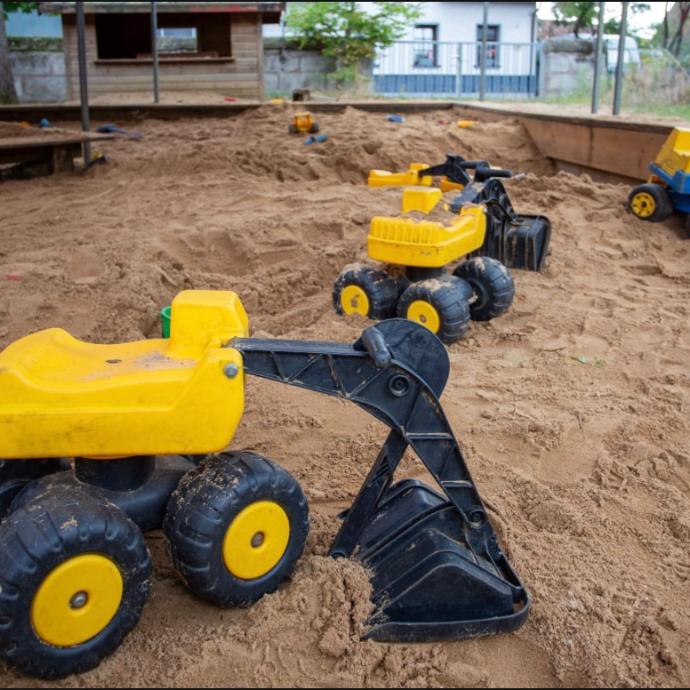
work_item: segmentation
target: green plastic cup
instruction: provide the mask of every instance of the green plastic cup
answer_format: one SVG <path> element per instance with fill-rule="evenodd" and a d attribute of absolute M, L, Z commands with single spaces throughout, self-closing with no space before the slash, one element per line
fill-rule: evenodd
<path fill-rule="evenodd" d="M 172 310 L 170 306 L 166 306 L 168 307 L 163 308 L 160 315 L 161 317 L 162 333 L 162 337 L 169 340 L 171 331 L 171 320 Z"/>

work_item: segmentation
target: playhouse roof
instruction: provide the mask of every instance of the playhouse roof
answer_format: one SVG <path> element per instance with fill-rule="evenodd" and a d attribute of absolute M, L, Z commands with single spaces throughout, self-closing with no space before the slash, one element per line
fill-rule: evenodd
<path fill-rule="evenodd" d="M 278 21 L 284 8 L 284 2 L 157 2 L 157 12 L 162 13 L 260 13 L 265 21 Z M 130 13 L 151 13 L 151 2 L 139 1 L 141 2 L 84 2 L 84 12 L 89 14 Z M 43 13 L 74 14 L 76 2 L 39 2 L 39 11 Z"/>

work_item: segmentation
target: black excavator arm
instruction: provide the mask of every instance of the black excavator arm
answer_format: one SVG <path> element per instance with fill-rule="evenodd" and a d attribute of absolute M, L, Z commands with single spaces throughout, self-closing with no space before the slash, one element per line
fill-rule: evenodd
<path fill-rule="evenodd" d="M 368 328 L 353 345 L 282 340 L 236 339 L 230 345 L 242 353 L 246 373 L 353 401 L 389 427 L 390 432 L 353 506 L 344 514 L 342 526 L 331 550 L 333 556 L 358 558 L 373 572 L 374 600 L 377 607 L 368 637 L 396 641 L 422 641 L 432 639 L 449 639 L 514 630 L 526 620 L 530 598 L 503 554 L 467 465 L 439 400 L 449 376 L 449 358 L 445 347 L 430 331 L 409 320 L 393 319 Z M 440 495 L 419 482 L 407 480 L 393 485 L 394 474 L 408 446 L 416 453 L 444 492 Z"/>

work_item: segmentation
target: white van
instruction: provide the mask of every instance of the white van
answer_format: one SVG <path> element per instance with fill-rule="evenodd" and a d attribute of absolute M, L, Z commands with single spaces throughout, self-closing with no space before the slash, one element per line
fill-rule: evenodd
<path fill-rule="evenodd" d="M 609 73 L 615 72 L 617 66 L 620 37 L 614 34 L 604 34 L 603 38 L 606 47 L 605 49 L 607 57 L 607 68 Z M 632 65 L 639 66 L 641 62 L 639 47 L 636 39 L 631 36 L 626 36 L 625 41 L 625 46 L 624 65 Z"/>

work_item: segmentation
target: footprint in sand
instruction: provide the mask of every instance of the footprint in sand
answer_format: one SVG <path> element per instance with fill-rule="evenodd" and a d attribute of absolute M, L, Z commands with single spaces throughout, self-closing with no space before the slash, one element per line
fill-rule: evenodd
<path fill-rule="evenodd" d="M 97 254 L 91 250 L 83 248 L 79 248 L 75 251 L 71 253 L 71 257 L 68 266 L 68 274 L 76 285 L 90 285 L 96 283 L 105 272 L 105 265 L 102 258 Z"/>

